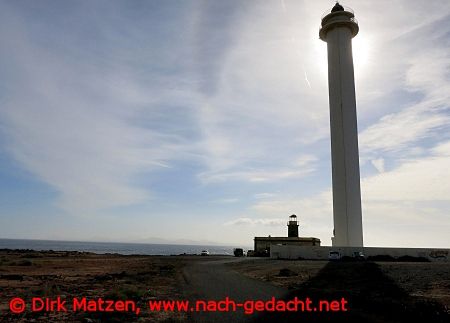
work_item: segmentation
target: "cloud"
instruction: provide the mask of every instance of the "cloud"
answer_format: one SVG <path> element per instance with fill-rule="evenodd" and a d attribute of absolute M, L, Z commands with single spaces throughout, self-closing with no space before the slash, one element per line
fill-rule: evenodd
<path fill-rule="evenodd" d="M 398 201 L 446 201 L 450 195 L 450 174 L 448 171 L 448 165 L 450 165 L 450 141 L 439 145 L 432 150 L 434 153 L 429 156 L 405 161 L 398 167 L 390 171 L 379 174 L 362 180 L 362 193 L 365 198 L 369 200 Z"/>
<path fill-rule="evenodd" d="M 257 169 L 249 169 L 244 165 L 236 167 L 218 167 L 222 169 L 215 171 L 209 171 L 199 174 L 199 177 L 203 182 L 208 183 L 230 181 L 261 182 L 271 182 L 304 177 L 309 175 L 316 170 L 317 157 L 310 155 L 303 155 L 289 164 L 281 165 L 277 167 L 275 165 L 270 167 L 268 170 L 261 167 Z"/>
<path fill-rule="evenodd" d="M 214 173 L 209 172 L 200 174 L 199 177 L 202 181 L 206 183 L 230 181 L 259 182 L 273 182 L 304 177 L 312 173 L 315 169 L 314 165 L 310 165 L 309 167 L 301 169 L 297 167 L 293 167 L 284 169 L 264 170 L 257 169 L 255 170 L 233 171 L 220 172 Z"/>
<path fill-rule="evenodd" d="M 326 135 L 328 122 L 326 97 L 319 93 L 326 93 L 326 83 L 312 70 L 316 57 L 305 50 L 310 45 L 312 49 L 317 39 L 310 34 L 310 29 L 299 28 L 294 12 L 302 9 L 300 4 L 289 3 L 293 11 L 283 11 L 278 3 L 266 3 L 258 6 L 253 5 L 245 6 L 244 13 L 252 16 L 252 20 L 244 19 L 230 26 L 233 39 L 228 41 L 220 56 L 221 66 L 219 73 L 215 74 L 216 79 L 209 81 L 215 84 L 215 91 L 206 93 L 203 98 L 204 103 L 199 107 L 199 123 L 203 136 L 201 143 L 206 170 L 198 175 L 203 183 L 233 181 L 262 182 L 285 180 L 294 177 L 302 177 L 312 172 L 312 162 L 302 169 L 302 165 L 295 165 L 293 161 L 299 158 L 307 158 L 315 154 L 310 145 Z M 282 23 L 271 23 L 275 15 L 283 18 Z M 310 86 L 305 82 L 304 76 L 307 72 Z"/>
<path fill-rule="evenodd" d="M 275 197 L 278 194 L 274 193 L 258 193 L 254 195 L 254 198 L 257 199 L 266 199 Z"/>
<path fill-rule="evenodd" d="M 199 1 L 153 5 L 144 3 L 74 5 L 67 9 L 67 4 L 49 7 L 44 1 L 31 9 L 19 3 L 0 4 L 0 35 L 3 41 L 0 55 L 1 79 L 0 130 L 7 150 L 29 173 L 54 189 L 58 195 L 57 204 L 70 213 L 99 215 L 98 210 L 111 209 L 128 219 L 131 213 L 121 212 L 120 206 L 146 204 L 141 216 L 149 221 L 145 232 L 154 228 L 154 209 L 164 204 L 159 199 L 170 199 L 174 214 L 189 213 L 189 207 L 180 202 L 192 188 L 197 199 L 228 203 L 234 214 L 241 214 L 243 205 L 254 204 L 244 211 L 247 216 L 233 221 L 247 223 L 247 235 L 274 219 L 297 213 L 307 235 L 318 236 L 327 244 L 332 231 L 330 179 L 326 44 L 317 39 L 321 13 L 331 5 L 325 1 L 303 2 L 286 0 L 282 2 L 246 3 L 236 1 L 213 4 Z M 363 50 L 367 60 L 358 67 L 355 61 L 361 160 L 373 163 L 380 173 L 362 179 L 363 197 L 368 242 L 377 243 L 377 235 L 387 237 L 380 222 L 406 223 L 409 214 L 414 222 L 439 233 L 435 219 L 444 220 L 449 208 L 446 203 L 449 130 L 449 82 L 448 1 L 423 2 L 402 0 L 394 2 L 382 1 L 379 6 L 390 10 L 373 10 L 373 2 L 363 0 L 353 5 L 362 30 L 355 40 L 355 58 Z M 227 232 L 216 229 L 207 232 L 212 236 L 245 236 L 230 225 Z M 199 226 L 212 227 L 210 223 L 192 221 L 189 234 L 197 235 Z M 176 189 L 169 193 L 157 182 L 176 181 Z M 234 203 L 237 190 L 245 193 Z M 160 216 L 158 230 L 166 225 Z M 216 225 L 226 221 L 216 215 Z M 186 234 L 170 229 L 167 234 Z M 224 205 L 217 205 L 218 215 Z M 199 210 L 210 215 L 212 210 Z M 124 229 L 117 225 L 117 233 Z"/>
<path fill-rule="evenodd" d="M 446 247 L 448 243 L 449 215 L 450 205 L 448 198 L 450 192 L 448 166 L 450 162 L 450 143 L 447 142 L 433 149 L 435 155 L 428 157 L 408 161 L 394 169 L 364 179 L 361 184 L 362 189 L 363 223 L 365 246 L 424 247 Z M 255 203 L 249 210 L 261 216 L 267 217 L 294 213 L 298 215 L 301 229 L 301 235 L 319 237 L 324 245 L 329 245 L 333 226 L 332 196 L 331 191 L 327 190 L 307 197 L 297 196 L 282 196 Z M 406 240 L 399 237 L 415 237 L 420 238 Z M 242 220 L 244 224 L 250 220 Z"/>
<path fill-rule="evenodd" d="M 440 111 L 432 111 L 430 104 L 421 104 L 419 106 L 408 108 L 398 113 L 388 115 L 381 118 L 380 121 L 364 130 L 360 135 L 360 145 L 362 154 L 370 154 L 375 151 L 384 152 L 404 150 L 419 141 L 426 138 L 434 136 L 441 130 L 449 124 L 450 120 L 450 116 L 444 114 Z"/>
<path fill-rule="evenodd" d="M 224 225 L 228 226 L 232 226 L 237 225 L 237 226 L 244 225 L 256 225 L 275 226 L 279 226 L 286 223 L 286 219 L 265 219 L 267 218 L 262 219 L 258 219 L 243 217 L 244 218 L 240 218 L 230 221 L 226 222 Z"/>
<path fill-rule="evenodd" d="M 448 199 L 450 192 L 448 166 L 450 162 L 448 143 L 437 146 L 433 155 L 405 161 L 394 169 L 364 179 L 361 184 L 363 212 L 363 224 L 365 236 L 365 244 L 375 246 L 424 247 L 447 247 L 449 242 L 447 233 L 450 228 L 450 203 Z"/>
<path fill-rule="evenodd" d="M 362 165 L 367 161 L 374 161 L 379 164 L 374 165 L 380 172 L 380 156 L 391 165 L 401 165 L 405 159 L 411 159 L 428 156 L 429 152 L 428 147 L 444 142 L 450 138 L 450 107 L 448 103 L 450 99 L 450 78 L 448 72 L 450 68 L 449 46 L 446 39 L 449 28 L 442 22 L 448 20 L 449 9 L 447 3 L 447 7 L 443 7 L 441 12 L 437 11 L 433 13 L 424 21 L 407 29 L 391 42 L 385 42 L 384 53 L 395 52 L 395 56 L 386 57 L 381 60 L 386 63 L 383 68 L 396 73 L 396 77 L 385 77 L 386 83 L 383 87 L 398 97 L 397 106 L 390 101 L 385 101 L 381 98 L 373 97 L 373 109 L 378 109 L 385 112 L 361 131 L 359 138 Z M 393 112 L 389 112 L 382 104 L 389 104 L 388 108 Z M 400 63 L 397 59 L 398 55 L 404 57 Z M 374 75 L 375 80 L 380 76 Z M 413 8 L 418 5 L 413 3 Z M 394 79 L 396 83 L 391 83 Z"/>
<path fill-rule="evenodd" d="M 400 165 L 394 168 L 363 179 L 361 184 L 362 194 L 364 241 L 367 246 L 428 247 L 445 247 L 449 244 L 448 237 L 450 203 L 448 199 L 450 195 L 450 174 L 447 169 L 450 164 L 450 140 L 431 148 L 429 156 L 421 157 L 402 161 Z M 319 237 L 324 245 L 329 244 L 333 225 L 332 198 L 331 191 L 327 190 L 307 197 L 297 196 L 278 196 L 257 202 L 249 209 L 257 214 L 265 216 L 274 216 L 280 214 L 296 213 L 299 217 L 302 234 Z M 406 237 L 421 236 L 415 240 L 403 240 L 396 235 Z M 381 158 L 377 163 L 383 165 Z"/>
<path fill-rule="evenodd" d="M 219 199 L 215 201 L 216 203 L 225 204 L 231 204 L 239 202 L 239 199 L 237 198 L 221 198 L 223 199 Z"/>
<path fill-rule="evenodd" d="M 8 66 L 9 73 L 3 76 L 7 81 L 8 95 L 4 97 L 0 114 L 2 118 L 2 131 L 6 139 L 8 151 L 18 162 L 37 178 L 53 187 L 59 194 L 57 204 L 72 214 L 79 214 L 112 207 L 140 203 L 149 199 L 152 193 L 133 183 L 133 178 L 140 173 L 170 168 L 170 162 L 188 152 L 187 138 L 160 127 L 147 127 L 137 124 L 136 120 L 145 114 L 147 122 L 160 116 L 160 100 L 164 100 L 174 91 L 163 91 L 157 86 L 146 87 L 130 65 L 121 65 L 114 51 L 103 58 L 110 66 L 105 72 L 100 65 L 90 64 L 98 59 L 90 50 L 62 55 L 58 40 L 46 47 L 39 42 L 41 38 L 32 36 L 36 31 L 27 29 L 28 23 L 12 11 L 2 21 L 2 30 L 9 30 L 8 34 L 2 33 L 5 47 L 2 65 Z M 169 105 L 184 96 L 177 88 L 177 99 L 164 102 Z M 64 35 L 68 43 L 76 36 L 69 32 Z M 185 100 L 193 99 L 193 95 L 186 95 Z M 117 51 L 122 49 L 118 43 Z"/>
<path fill-rule="evenodd" d="M 256 214 L 261 217 L 273 217 L 281 215 L 285 215 L 287 222 L 287 217 L 292 214 L 296 214 L 300 223 L 301 235 L 319 237 L 325 245 L 330 239 L 333 227 L 332 212 L 332 197 L 330 189 L 325 191 L 307 196 L 287 195 L 287 194 L 269 199 L 258 201 L 251 206 L 248 211 Z"/>
<path fill-rule="evenodd" d="M 384 160 L 383 158 L 378 158 L 380 159 L 375 159 L 371 160 L 372 165 L 377 169 L 377 171 L 381 173 L 385 171 Z"/>

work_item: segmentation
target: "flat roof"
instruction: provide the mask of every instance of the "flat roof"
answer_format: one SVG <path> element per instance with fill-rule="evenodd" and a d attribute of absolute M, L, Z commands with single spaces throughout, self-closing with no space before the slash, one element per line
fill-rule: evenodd
<path fill-rule="evenodd" d="M 259 240 L 272 241 L 276 240 L 281 241 L 300 241 L 315 240 L 319 240 L 320 242 L 320 239 L 312 237 L 254 237 L 254 240 Z"/>

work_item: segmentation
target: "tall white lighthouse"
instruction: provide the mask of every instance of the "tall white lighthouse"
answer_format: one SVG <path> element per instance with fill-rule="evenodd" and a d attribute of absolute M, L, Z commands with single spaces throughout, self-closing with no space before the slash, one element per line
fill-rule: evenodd
<path fill-rule="evenodd" d="M 331 131 L 332 173 L 333 199 L 334 236 L 332 240 L 332 246 L 342 246 L 363 247 L 361 199 L 357 123 L 353 61 L 352 54 L 352 38 L 357 35 L 359 28 L 352 11 L 337 4 L 322 19 L 319 35 L 321 40 L 327 42 L 330 117 Z"/>

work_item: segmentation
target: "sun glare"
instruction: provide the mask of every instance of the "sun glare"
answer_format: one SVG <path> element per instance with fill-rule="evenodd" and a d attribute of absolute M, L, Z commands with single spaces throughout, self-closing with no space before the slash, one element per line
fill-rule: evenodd
<path fill-rule="evenodd" d="M 327 44 L 315 38 L 312 38 L 314 46 L 314 49 L 311 58 L 312 62 L 313 60 L 318 65 L 318 69 L 322 78 L 327 79 L 328 75 L 327 51 Z M 315 33 L 314 36 L 316 36 Z"/>
<path fill-rule="evenodd" d="M 353 57 L 355 74 L 360 76 L 364 74 L 368 67 L 369 63 L 370 43 L 367 38 L 362 35 L 357 35 L 352 41 Z"/>
<path fill-rule="evenodd" d="M 370 40 L 364 35 L 358 35 L 352 39 L 352 49 L 354 68 L 355 74 L 359 77 L 363 76 L 367 71 L 369 66 L 370 60 Z M 315 47 L 313 53 L 313 59 L 317 62 L 321 75 L 326 78 L 328 77 L 327 49 L 326 43 L 319 41 L 314 40 Z"/>

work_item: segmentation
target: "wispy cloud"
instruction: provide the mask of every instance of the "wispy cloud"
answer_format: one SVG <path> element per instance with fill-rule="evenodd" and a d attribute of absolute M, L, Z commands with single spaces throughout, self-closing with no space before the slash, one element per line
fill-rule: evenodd
<path fill-rule="evenodd" d="M 378 158 L 380 159 L 375 159 L 371 160 L 372 165 L 377 169 L 377 171 L 381 173 L 385 171 L 384 159 L 382 158 Z"/>
<path fill-rule="evenodd" d="M 14 71 L 4 77 L 10 79 L 8 96 L 3 100 L 1 115 L 3 119 L 2 130 L 7 139 L 9 151 L 21 164 L 39 179 L 57 189 L 60 196 L 58 204 L 70 213 L 81 214 L 87 211 L 142 202 L 149 198 L 149 192 L 133 184 L 132 177 L 139 173 L 170 167 L 169 160 L 184 154 L 187 140 L 175 133 L 167 133 L 163 129 L 142 127 L 135 122 L 143 113 L 158 118 L 158 101 L 169 93 L 159 91 L 159 87 L 144 87 L 141 80 L 132 72 L 132 68 L 117 61 L 116 52 L 103 57 L 111 66 L 106 72 L 99 66 L 89 64 L 92 59 L 96 59 L 95 54 L 88 50 L 80 54 L 85 59 L 80 61 L 76 55 L 54 55 L 58 48 L 45 48 L 32 37 L 32 33 L 13 11 L 9 16 L 2 20 L 3 24 L 13 28 L 2 28 L 3 32 L 9 30 L 8 34 L 2 32 L 6 52 L 2 56 Z M 74 34 L 66 34 L 68 41 Z"/>
<path fill-rule="evenodd" d="M 447 201 L 450 194 L 450 174 L 448 171 L 448 165 L 450 165 L 450 158 L 449 141 L 434 148 L 434 152 L 430 156 L 413 159 L 404 162 L 398 167 L 390 171 L 386 172 L 367 178 L 362 181 L 362 192 L 364 197 L 369 200 L 398 201 Z"/>
<path fill-rule="evenodd" d="M 2 149 L 33 177 L 46 184 L 58 194 L 56 204 L 72 214 L 88 214 L 102 223 L 94 228 L 123 236 L 125 227 L 133 233 L 137 222 L 144 235 L 197 235 L 201 231 L 210 238 L 242 240 L 277 228 L 284 234 L 286 217 L 294 212 L 300 217 L 302 234 L 321 237 L 323 243 L 329 243 L 332 230 L 330 178 L 329 120 L 327 79 L 326 44 L 317 39 L 320 16 L 331 4 L 326 1 L 285 1 L 259 3 L 235 1 L 213 3 L 197 1 L 149 3 L 133 2 L 51 3 L 42 0 L 32 8 L 20 2 L 0 3 L 0 33 L 3 48 L 0 54 L 0 125 Z M 361 29 L 355 40 L 355 59 L 364 50 L 365 62 L 355 61 L 365 224 L 367 243 L 378 243 L 389 227 L 380 224 L 390 221 L 399 226 L 411 214 L 414 224 L 433 229 L 433 239 L 446 240 L 435 222 L 449 214 L 447 176 L 450 111 L 448 19 L 450 4 L 447 0 L 437 0 L 432 3 L 404 0 L 394 1 L 381 0 L 376 11 L 371 1 L 359 1 L 353 4 Z M 190 222 L 176 232 L 163 217 L 168 214 L 183 214 L 181 221 Z M 118 217 L 106 227 L 105 214 L 114 214 Z M 140 207 L 139 212 L 123 211 L 120 206 Z M 249 224 L 236 231 L 234 223 Z M 205 210 L 200 205 L 205 201 L 212 201 Z M 364 172 L 374 167 L 379 171 L 375 174 Z"/>
<path fill-rule="evenodd" d="M 245 217 L 241 218 L 239 218 L 225 223 L 226 226 L 235 225 L 258 225 L 275 226 L 279 226 L 286 223 L 286 219 L 271 219 L 263 218 L 257 219 Z"/>
<path fill-rule="evenodd" d="M 319 234 L 322 232 L 327 232 L 327 235 L 332 231 L 332 198 L 331 191 L 328 190 L 323 192 L 312 195 L 308 197 L 304 197 L 292 195 L 286 195 L 260 201 L 258 201 L 251 206 L 250 210 L 266 217 L 282 215 L 287 216 L 291 214 L 296 214 L 299 218 L 301 228 L 305 228 L 308 235 Z M 329 240 L 328 235 L 325 239 L 322 235 L 325 242 Z"/>
<path fill-rule="evenodd" d="M 215 201 L 216 203 L 225 204 L 231 204 L 239 202 L 239 198 L 223 198 L 219 199 Z"/>
<path fill-rule="evenodd" d="M 360 136 L 360 143 L 362 154 L 370 154 L 374 152 L 386 152 L 403 150 L 412 146 L 414 147 L 416 142 L 439 134 L 443 129 L 447 127 L 450 121 L 450 116 L 438 110 L 434 112 L 431 109 L 433 105 L 426 102 L 417 106 L 406 109 L 398 113 L 385 116 L 378 122 L 364 130 Z"/>
<path fill-rule="evenodd" d="M 226 169 L 222 171 L 201 173 L 199 176 L 201 180 L 207 183 L 229 181 L 259 182 L 273 182 L 290 179 L 297 179 L 309 175 L 315 171 L 316 167 L 314 163 L 316 159 L 312 158 L 308 162 L 296 163 L 293 165 L 285 168 L 281 167 L 272 169 L 258 169 L 240 170 Z"/>
<path fill-rule="evenodd" d="M 274 193 L 270 193 L 266 192 L 267 193 L 258 193 L 254 195 L 254 198 L 257 199 L 266 199 L 275 197 L 278 194 Z"/>
<path fill-rule="evenodd" d="M 450 68 L 449 47 L 445 39 L 449 29 L 448 25 L 435 32 L 445 19 L 441 17 L 449 14 L 448 7 L 441 12 L 432 15 L 434 19 L 427 19 L 425 23 L 414 26 L 413 31 L 405 32 L 391 43 L 386 43 L 386 47 L 391 48 L 400 55 L 405 56 L 400 65 L 390 65 L 389 60 L 394 61 L 394 57 L 387 57 L 387 68 L 397 72 L 396 84 L 390 83 L 389 77 L 386 81 L 390 92 L 400 91 L 403 97 L 408 96 L 415 97 L 414 101 L 399 102 L 398 106 L 393 108 L 396 112 L 384 114 L 381 118 L 364 129 L 360 135 L 360 149 L 363 160 L 372 159 L 377 159 L 381 156 L 397 159 L 426 154 L 427 142 L 438 143 L 449 139 L 450 107 L 448 103 L 450 99 L 450 79 L 448 72 Z M 378 105 L 374 104 L 372 108 L 376 109 Z"/>

